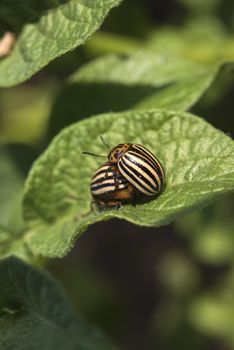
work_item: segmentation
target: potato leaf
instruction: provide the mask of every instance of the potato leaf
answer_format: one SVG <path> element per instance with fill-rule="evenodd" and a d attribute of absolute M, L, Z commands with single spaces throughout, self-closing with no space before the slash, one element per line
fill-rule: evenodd
<path fill-rule="evenodd" d="M 161 110 L 148 110 L 106 114 L 93 117 L 79 122 L 63 130 L 54 140 L 45 152 L 35 163 L 26 182 L 24 194 L 24 215 L 30 231 L 27 237 L 27 241 L 30 247 L 35 253 L 50 257 L 63 256 L 71 249 L 75 240 L 90 224 L 115 217 L 124 219 L 136 224 L 147 226 L 158 226 L 166 224 L 181 215 L 203 206 L 217 197 L 234 190 L 234 144 L 231 138 L 222 133 L 200 118 L 187 113 Z M 94 172 L 102 163 L 99 158 L 82 155 L 82 151 L 89 151 L 99 154 L 105 154 L 106 150 L 100 141 L 100 134 L 104 137 L 111 147 L 124 142 L 140 143 L 150 149 L 163 163 L 166 173 L 166 185 L 162 194 L 145 204 L 125 205 L 122 209 L 90 212 L 91 195 L 90 190 L 90 180 Z"/>
<path fill-rule="evenodd" d="M 176 110 L 188 110 L 202 95 L 210 85 L 214 79 L 219 69 L 217 64 L 208 65 L 187 60 L 175 55 L 159 53 L 149 50 L 144 50 L 135 53 L 126 57 L 114 55 L 107 56 L 97 59 L 83 67 L 70 77 L 68 87 L 71 91 L 73 87 L 80 96 L 77 108 L 80 114 L 87 114 L 85 110 L 91 108 L 86 101 L 93 99 L 93 113 L 99 113 L 101 106 L 103 112 L 111 110 L 118 111 L 130 108 L 140 109 L 153 108 L 166 108 Z M 92 95 L 94 90 L 96 95 Z"/>
<path fill-rule="evenodd" d="M 48 1 L 44 0 L 36 4 L 29 0 L 22 2 L 16 0 L 12 1 L 1 1 L 0 6 L 0 20 L 1 24 L 0 28 L 1 32 L 10 31 L 16 33 L 16 42 L 9 55 L 0 60 L 0 87 L 12 86 L 24 81 L 29 78 L 55 58 L 76 47 L 84 43 L 94 31 L 98 29 L 103 21 L 109 10 L 120 3 L 120 0 L 70 0 L 66 1 L 62 0 L 56 1 L 50 0 Z"/>
<path fill-rule="evenodd" d="M 45 273 L 34 268 L 13 257 L 0 261 L 0 349 L 5 350 L 12 349 L 27 350 L 110 350 L 114 348 L 101 332 L 93 328 L 84 321 L 75 313 L 66 296 L 54 280 Z"/>

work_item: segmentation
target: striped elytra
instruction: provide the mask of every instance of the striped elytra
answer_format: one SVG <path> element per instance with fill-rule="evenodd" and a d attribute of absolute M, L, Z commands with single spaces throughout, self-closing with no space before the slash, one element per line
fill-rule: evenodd
<path fill-rule="evenodd" d="M 132 184 L 134 188 L 144 195 L 149 196 L 154 196 L 159 193 L 162 189 L 164 184 L 165 178 L 165 173 L 162 165 L 158 158 L 154 155 L 147 149 L 143 146 L 138 144 L 124 143 L 125 144 L 120 144 L 111 150 L 108 156 L 109 161 L 111 165 L 116 165 L 118 169 L 121 174 L 128 182 Z"/>
<path fill-rule="evenodd" d="M 131 202 L 134 192 L 133 186 L 121 175 L 116 166 L 112 166 L 108 163 L 105 163 L 97 170 L 93 177 L 91 181 L 91 192 L 94 199 L 99 205 L 103 207 L 108 206 L 114 206 L 119 207 L 124 203 Z"/>

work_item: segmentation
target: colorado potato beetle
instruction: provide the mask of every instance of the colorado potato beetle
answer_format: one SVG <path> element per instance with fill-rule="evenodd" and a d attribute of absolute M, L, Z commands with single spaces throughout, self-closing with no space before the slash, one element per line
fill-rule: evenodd
<path fill-rule="evenodd" d="M 100 207 L 120 207 L 124 203 L 128 203 L 132 201 L 134 196 L 134 189 L 132 185 L 123 177 L 115 166 L 111 166 L 109 163 L 105 163 L 96 171 L 91 181 L 91 192 L 94 200 L 98 203 Z"/>
<path fill-rule="evenodd" d="M 149 196 L 154 196 L 162 190 L 165 179 L 165 173 L 162 165 L 158 158 L 151 153 L 148 149 L 143 146 L 138 144 L 124 143 L 125 144 L 120 144 L 111 150 L 108 156 L 109 164 L 117 166 L 119 171 L 124 178 L 135 187 L 138 191 L 144 195 Z"/>
<path fill-rule="evenodd" d="M 130 203 L 135 201 L 135 199 L 143 200 L 156 195 L 162 190 L 165 180 L 165 173 L 162 165 L 158 158 L 151 153 L 148 149 L 141 145 L 129 143 L 123 143 L 113 148 L 108 155 L 108 162 L 102 165 L 96 172 L 91 181 L 91 192 L 94 199 L 101 207 L 110 206 L 115 206 L 119 207 L 123 203 Z M 99 157 L 105 158 L 106 156 L 83 151 L 83 154 L 87 154 Z M 102 137 L 101 139 L 105 146 L 109 149 Z"/>

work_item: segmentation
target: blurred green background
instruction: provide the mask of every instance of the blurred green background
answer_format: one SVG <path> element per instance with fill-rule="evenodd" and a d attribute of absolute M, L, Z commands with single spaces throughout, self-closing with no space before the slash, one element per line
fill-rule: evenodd
<path fill-rule="evenodd" d="M 73 250 L 65 259 L 50 261 L 48 267 L 52 274 L 58 278 L 71 296 L 79 312 L 88 320 L 100 326 L 121 348 L 131 350 L 171 349 L 222 350 L 234 350 L 234 199 L 229 197 L 221 200 L 200 211 L 180 219 L 168 226 L 160 228 L 142 228 L 117 220 L 95 224 L 83 235 Z M 79 100 L 79 92 L 88 93 L 67 85 L 66 78 L 84 64 L 96 57 L 110 53 L 125 55 L 149 45 L 174 53 L 179 51 L 182 57 L 207 64 L 222 60 L 234 61 L 234 0 L 125 0 L 122 5 L 112 11 L 99 31 L 83 46 L 54 61 L 29 81 L 14 88 L 0 90 L 0 176 L 2 187 L 0 191 L 2 215 L 0 224 L 9 227 L 14 223 L 17 235 L 21 228 L 20 214 L 17 208 L 22 185 L 32 163 L 50 142 L 51 138 L 67 125 L 95 113 L 129 108 L 131 104 L 127 98 L 120 107 L 107 97 L 105 104 L 98 105 L 106 91 L 100 92 L 88 90 L 90 97 L 89 103 Z M 191 111 L 205 119 L 233 137 L 234 131 L 233 105 L 234 97 L 234 82 L 232 69 L 226 68 Z"/>

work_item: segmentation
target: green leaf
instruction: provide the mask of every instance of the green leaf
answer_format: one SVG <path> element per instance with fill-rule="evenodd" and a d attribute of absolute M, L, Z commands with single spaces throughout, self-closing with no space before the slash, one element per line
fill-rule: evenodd
<path fill-rule="evenodd" d="M 198 16 L 193 19 L 188 21 L 183 27 L 173 27 L 165 26 L 150 33 L 150 36 L 146 44 L 150 48 L 154 50 L 158 53 L 165 53 L 169 54 L 173 57 L 177 56 L 191 61 L 203 63 L 216 64 L 222 62 L 229 62 L 234 60 L 234 37 L 229 34 L 221 21 L 213 17 Z"/>
<path fill-rule="evenodd" d="M 1 211 L 0 220 L 0 225 L 9 229 L 16 231 L 20 230 L 22 226 L 21 207 L 21 198 L 23 186 L 23 178 L 19 171 L 19 170 L 7 151 L 6 147 L 0 145 L 0 184 L 1 182 L 0 191 L 0 213 Z"/>
<path fill-rule="evenodd" d="M 64 256 L 74 244 L 74 240 L 91 224 L 101 220 L 105 220 L 115 217 L 121 218 L 136 224 L 147 226 L 159 226 L 170 222 L 180 215 L 201 207 L 220 195 L 234 190 L 234 143 L 230 138 L 201 119 L 188 113 L 176 112 L 161 110 L 148 110 L 106 114 L 90 118 L 77 123 L 64 130 L 57 136 L 43 155 L 35 163 L 30 173 L 25 186 L 24 201 L 24 214 L 30 230 L 27 241 L 31 249 L 36 253 L 51 257 Z M 124 142 L 141 143 L 158 156 L 165 168 L 166 174 L 166 184 L 164 192 L 158 197 L 145 204 L 127 205 L 120 210 L 109 210 L 102 212 L 96 211 L 89 214 L 90 208 L 91 196 L 89 187 L 91 178 L 94 172 L 102 163 L 99 158 L 81 155 L 82 151 L 90 151 L 101 155 L 106 151 L 99 139 L 102 134 L 111 147 Z"/>
<path fill-rule="evenodd" d="M 33 255 L 30 250 L 25 241 L 25 232 L 26 234 L 25 224 L 22 217 L 22 201 L 23 177 L 11 155 L 7 146 L 0 146 L 0 180 L 1 184 L 0 191 L 0 214 L 1 212 L 0 221 L 0 259 L 14 254 L 27 261 L 38 263 L 38 258 Z M 22 163 L 26 162 L 27 152 L 24 151 Z M 18 153 L 19 151 L 19 144 L 18 146 Z"/>
<path fill-rule="evenodd" d="M 109 10 L 120 3 L 120 0 L 96 0 L 95 2 L 91 0 L 77 0 L 41 1 L 39 5 L 33 5 L 30 0 L 27 0 L 22 3 L 17 1 L 2 1 L 0 5 L 0 14 L 1 30 L 13 30 L 17 35 L 16 43 L 10 55 L 0 61 L 0 86 L 12 86 L 24 81 L 46 65 L 53 59 L 78 46 L 84 43 L 94 31 L 98 29 L 103 21 Z"/>
<path fill-rule="evenodd" d="M 91 350 L 110 350 L 114 348 L 106 338 L 98 331 L 94 329 L 76 315 L 65 294 L 53 279 L 46 274 L 30 266 L 15 258 L 9 258 L 0 262 L 0 346 L 2 350 L 16 349 L 21 350 Z"/>
<path fill-rule="evenodd" d="M 39 259 L 33 255 L 29 249 L 27 244 L 24 239 L 25 231 L 22 232 L 17 234 L 14 232 L 10 231 L 6 228 L 4 227 L 0 227 L 0 259 L 5 258 L 14 255 L 26 261 L 30 262 L 34 264 L 38 264 L 39 263 Z"/>
<path fill-rule="evenodd" d="M 69 79 L 70 84 L 64 89 L 75 90 L 72 94 L 79 93 L 80 97 L 77 108 L 77 112 L 82 115 L 87 115 L 91 108 L 87 101 L 93 100 L 92 112 L 95 113 L 112 110 L 117 111 L 124 110 L 128 108 L 140 109 L 153 108 L 166 108 L 176 110 L 188 110 L 201 96 L 213 81 L 219 69 L 217 65 L 206 65 L 189 61 L 173 55 L 161 54 L 148 50 L 144 50 L 131 55 L 127 57 L 128 58 L 115 55 L 106 56 L 98 59 L 86 65 L 82 68 Z"/>

